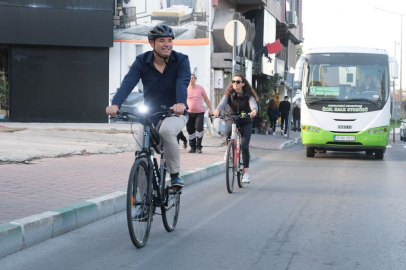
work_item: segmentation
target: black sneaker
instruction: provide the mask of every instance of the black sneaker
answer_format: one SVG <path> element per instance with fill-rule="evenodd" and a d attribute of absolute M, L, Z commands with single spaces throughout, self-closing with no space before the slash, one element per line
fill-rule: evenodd
<path fill-rule="evenodd" d="M 196 152 L 201 154 L 202 152 L 202 150 L 201 149 L 197 149 Z"/>
<path fill-rule="evenodd" d="M 186 149 L 187 147 L 187 141 L 184 141 L 183 144 L 183 148 Z"/>
<path fill-rule="evenodd" d="M 183 181 L 180 177 L 178 173 L 177 175 L 172 178 L 171 181 L 171 186 L 176 187 L 182 187 L 184 186 L 184 182 Z"/>
<path fill-rule="evenodd" d="M 189 151 L 189 153 L 196 153 L 196 148 L 192 147 L 191 148 Z"/>

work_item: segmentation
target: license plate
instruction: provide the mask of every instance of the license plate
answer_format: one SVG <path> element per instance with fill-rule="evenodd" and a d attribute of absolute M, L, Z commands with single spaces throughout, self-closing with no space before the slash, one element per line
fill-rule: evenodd
<path fill-rule="evenodd" d="M 335 135 L 334 137 L 334 141 L 355 141 L 355 136 L 339 136 Z"/>

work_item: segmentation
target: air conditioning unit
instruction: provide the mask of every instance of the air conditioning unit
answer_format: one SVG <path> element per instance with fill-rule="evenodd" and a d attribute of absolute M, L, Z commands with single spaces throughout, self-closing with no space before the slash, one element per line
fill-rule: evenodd
<path fill-rule="evenodd" d="M 286 14 L 286 20 L 290 28 L 291 27 L 297 27 L 298 23 L 298 19 L 296 15 L 296 12 L 294 11 L 287 11 Z"/>

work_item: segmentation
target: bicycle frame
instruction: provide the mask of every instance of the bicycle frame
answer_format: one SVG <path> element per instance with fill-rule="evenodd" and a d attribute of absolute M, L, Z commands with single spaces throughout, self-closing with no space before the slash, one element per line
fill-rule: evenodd
<path fill-rule="evenodd" d="M 150 135 L 151 124 L 149 120 L 146 119 L 146 122 L 144 126 L 142 150 L 136 152 L 136 159 L 142 158 L 146 158 L 148 165 L 149 172 L 148 175 L 148 196 L 152 193 L 153 198 L 147 198 L 147 202 L 148 204 L 152 203 L 154 198 L 154 206 L 159 206 L 164 205 L 168 202 L 166 196 L 164 196 L 165 192 L 165 181 L 162 180 L 165 178 L 164 172 L 165 173 L 164 161 L 165 161 L 164 155 L 164 151 L 159 149 L 160 151 L 156 153 L 161 154 L 160 161 L 160 165 L 158 168 L 157 160 L 154 156 L 155 151 L 151 147 L 149 139 Z M 151 193 L 151 188 L 153 189 Z"/>

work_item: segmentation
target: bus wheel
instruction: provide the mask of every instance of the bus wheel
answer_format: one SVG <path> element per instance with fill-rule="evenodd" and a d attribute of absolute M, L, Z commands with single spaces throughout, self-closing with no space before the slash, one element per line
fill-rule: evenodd
<path fill-rule="evenodd" d="M 371 150 L 366 150 L 365 153 L 366 151 L 366 155 L 372 155 L 373 153 L 373 151 Z"/>
<path fill-rule="evenodd" d="M 314 157 L 315 153 L 315 151 L 314 147 L 305 147 L 306 149 L 306 157 Z"/>
<path fill-rule="evenodd" d="M 375 153 L 375 159 L 383 159 L 384 155 L 384 151 L 382 150 L 376 150 Z"/>

